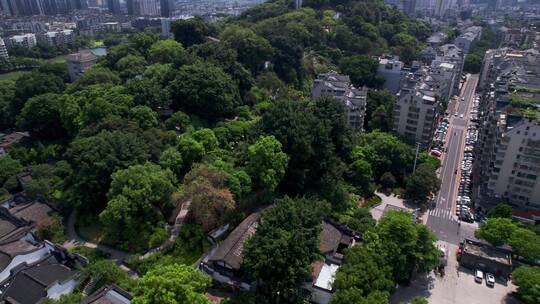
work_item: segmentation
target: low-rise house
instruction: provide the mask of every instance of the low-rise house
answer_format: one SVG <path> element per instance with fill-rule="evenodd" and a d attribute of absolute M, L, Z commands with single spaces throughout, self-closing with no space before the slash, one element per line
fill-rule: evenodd
<path fill-rule="evenodd" d="M 66 56 L 66 60 L 68 64 L 68 68 L 71 82 L 73 82 L 79 78 L 83 74 L 94 65 L 95 65 L 97 61 L 97 57 L 92 51 L 88 50 L 83 50 L 79 52 L 71 54 Z"/>
<path fill-rule="evenodd" d="M 80 271 L 77 269 L 88 261 L 77 255 L 70 254 L 63 248 L 45 241 L 45 246 L 49 251 L 44 257 L 34 262 L 28 263 L 22 263 L 20 266 L 13 269 L 10 277 L 2 282 L 0 288 L 0 299 L 7 304 L 30 304 L 41 303 L 46 299 L 58 299 L 63 295 L 71 293 L 79 283 L 80 279 Z"/>
<path fill-rule="evenodd" d="M 324 257 L 324 260 L 314 262 L 312 265 L 313 270 L 312 275 L 312 282 L 304 284 L 303 288 L 307 291 L 311 293 L 311 302 L 319 304 L 325 304 L 329 302 L 332 294 L 332 283 L 334 279 L 336 271 L 343 262 L 343 258 L 344 250 L 353 246 L 360 238 L 357 233 L 343 225 L 338 224 L 326 219 L 321 225 L 321 230 L 319 248 Z M 243 253 L 244 245 L 247 239 L 255 234 L 261 216 L 261 212 L 255 212 L 249 216 L 236 227 L 230 234 L 209 256 L 205 258 L 201 264 L 201 269 L 208 274 L 212 276 L 214 280 L 239 288 L 246 290 L 251 289 L 252 283 L 246 279 L 242 271 Z"/>
<path fill-rule="evenodd" d="M 498 277 L 502 277 L 506 278 L 512 273 L 512 251 L 506 248 L 496 247 L 486 243 L 469 239 L 465 239 L 459 258 L 460 265 L 473 270 L 478 269 L 492 273 Z"/>
<path fill-rule="evenodd" d="M 127 304 L 131 303 L 132 298 L 133 298 L 131 294 L 116 285 L 112 284 L 113 285 L 108 285 L 101 288 L 95 292 L 85 299 L 83 300 L 82 304 Z"/>
<path fill-rule="evenodd" d="M 356 241 L 360 239 L 359 235 L 355 232 L 340 224 L 325 220 L 321 226 L 321 230 L 319 248 L 320 252 L 324 255 L 324 261 L 317 261 L 312 264 L 312 282 L 304 286 L 311 294 L 311 303 L 324 304 L 329 303 L 333 292 L 332 285 L 336 274 L 340 266 L 343 262 L 344 254 L 345 249 L 349 248 L 355 245 Z"/>
<path fill-rule="evenodd" d="M 11 132 L 13 133 L 6 134 L 0 133 L 0 157 L 1 157 L 5 156 L 11 147 L 16 144 L 20 142 L 25 138 L 29 136 L 29 132 Z"/>
<path fill-rule="evenodd" d="M 447 42 L 448 36 L 446 33 L 442 32 L 434 32 L 429 38 L 428 36 L 427 42 L 431 47 L 436 48 L 437 48 Z"/>
<path fill-rule="evenodd" d="M 202 269 L 214 278 L 216 281 L 229 284 L 247 290 L 251 288 L 251 283 L 243 279 L 243 274 L 241 270 L 241 266 L 243 261 L 243 251 L 246 240 L 255 233 L 261 216 L 261 212 L 255 212 L 250 215 L 239 224 L 229 235 L 203 262 Z"/>
<path fill-rule="evenodd" d="M 365 86 L 359 89 L 354 87 L 351 83 L 349 76 L 345 75 L 342 75 L 332 71 L 328 73 L 318 75 L 317 79 L 314 80 L 311 93 L 313 99 L 328 97 L 334 98 L 340 101 L 345 105 L 346 111 L 346 117 L 349 124 L 352 128 L 359 130 L 363 129 L 364 120 L 367 103 L 367 96 L 368 90 Z"/>

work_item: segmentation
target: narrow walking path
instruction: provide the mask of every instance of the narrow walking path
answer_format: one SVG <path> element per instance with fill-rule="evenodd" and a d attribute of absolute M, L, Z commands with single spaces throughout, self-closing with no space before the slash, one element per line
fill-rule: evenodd
<path fill-rule="evenodd" d="M 67 241 L 63 244 L 65 248 L 81 247 L 85 247 L 94 249 L 98 249 L 107 253 L 110 254 L 110 259 L 116 262 L 120 263 L 126 258 L 130 256 L 130 254 L 121 250 L 106 245 L 89 242 L 80 237 L 76 232 L 75 225 L 76 217 L 77 215 L 75 211 L 70 214 L 68 219 L 67 226 Z"/>

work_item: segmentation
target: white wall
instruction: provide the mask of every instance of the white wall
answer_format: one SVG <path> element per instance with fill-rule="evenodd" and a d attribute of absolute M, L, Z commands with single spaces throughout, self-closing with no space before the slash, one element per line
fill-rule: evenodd
<path fill-rule="evenodd" d="M 47 297 L 51 299 L 57 299 L 66 294 L 72 293 L 72 292 L 78 284 L 78 280 L 73 279 L 63 283 L 65 284 L 56 283 L 47 290 Z"/>
<path fill-rule="evenodd" d="M 33 263 L 41 259 L 48 254 L 49 250 L 45 247 L 28 254 L 19 255 L 13 258 L 10 263 L 0 274 L 0 282 L 1 282 L 8 278 L 12 269 L 21 264 L 25 262 L 28 264 Z"/>

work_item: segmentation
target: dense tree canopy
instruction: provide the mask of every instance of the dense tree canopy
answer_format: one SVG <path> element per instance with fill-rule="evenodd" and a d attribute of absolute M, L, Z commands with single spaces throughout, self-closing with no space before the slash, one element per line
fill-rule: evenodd
<path fill-rule="evenodd" d="M 512 278 L 513 282 L 518 288 L 517 293 L 519 298 L 528 304 L 536 303 L 540 302 L 540 267 L 537 266 L 533 267 L 529 267 L 523 266 L 518 268 L 512 272 Z"/>
<path fill-rule="evenodd" d="M 176 74 L 175 78 L 169 86 L 169 89 L 173 99 L 172 107 L 177 110 L 181 109 L 188 113 L 191 113 L 210 120 L 214 120 L 229 116 L 233 113 L 234 108 L 239 104 L 239 95 L 238 90 L 230 76 L 224 73 L 222 69 L 213 65 L 205 63 L 198 63 L 181 67 Z"/>
<path fill-rule="evenodd" d="M 204 296 L 203 292 L 210 286 L 211 278 L 207 276 L 190 266 L 181 264 L 171 264 L 173 265 L 158 266 L 146 273 L 138 282 L 132 303 L 137 304 L 155 304 L 159 303 L 168 304 L 180 304 L 184 303 L 195 304 L 209 304 L 210 302 L 208 298 Z"/>
<path fill-rule="evenodd" d="M 284 303 L 296 303 L 302 298 L 301 285 L 311 274 L 311 264 L 319 255 L 319 239 L 320 224 L 325 210 L 324 206 L 307 199 L 291 199 L 287 197 L 276 202 L 273 207 L 263 212 L 261 224 L 257 228 L 255 235 L 246 243 L 244 251 L 244 265 L 246 273 L 254 280 L 261 283 L 259 287 L 263 297 L 261 301 L 269 303 L 279 302 Z"/>
<path fill-rule="evenodd" d="M 112 174 L 120 169 L 124 169 L 132 165 L 144 162 L 147 156 L 147 148 L 144 142 L 134 134 L 117 131 L 103 131 L 100 133 L 90 137 L 76 139 L 71 145 L 68 151 L 68 155 L 71 164 L 74 170 L 73 180 L 72 203 L 87 209 L 99 211 L 105 207 L 106 197 L 106 193 L 108 192 Z"/>
<path fill-rule="evenodd" d="M 100 219 L 104 225 L 105 231 L 114 239 L 125 247 L 137 248 L 137 246 L 143 246 L 156 225 L 163 223 L 165 213 L 170 205 L 170 197 L 175 188 L 176 178 L 170 170 L 161 168 L 157 165 L 149 163 L 142 165 L 134 165 L 122 170 L 117 171 L 112 174 L 112 180 L 108 194 L 109 201 L 100 215 Z"/>
<path fill-rule="evenodd" d="M 247 171 L 258 186 L 271 191 L 275 189 L 285 174 L 288 162 L 288 156 L 282 152 L 281 143 L 272 136 L 268 136 L 266 137 L 262 137 L 254 144 L 248 148 L 248 158 Z"/>

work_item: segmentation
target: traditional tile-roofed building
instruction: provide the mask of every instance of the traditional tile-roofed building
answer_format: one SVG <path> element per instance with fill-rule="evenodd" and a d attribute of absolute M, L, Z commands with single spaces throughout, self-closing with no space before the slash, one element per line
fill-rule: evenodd
<path fill-rule="evenodd" d="M 133 297 L 126 291 L 116 285 L 112 284 L 112 285 L 105 286 L 101 288 L 95 292 L 87 298 L 83 300 L 83 304 L 130 304 Z"/>
<path fill-rule="evenodd" d="M 241 276 L 241 267 L 243 260 L 243 250 L 246 240 L 251 236 L 255 234 L 258 223 L 261 216 L 261 212 L 255 212 L 250 215 L 240 223 L 216 249 L 213 253 L 209 255 L 204 263 L 211 274 L 215 274 L 214 278 L 218 280 L 223 280 L 223 277 L 233 278 L 234 280 L 238 280 Z"/>
<path fill-rule="evenodd" d="M 50 251 L 43 257 L 37 261 L 30 263 L 24 264 L 12 270 L 12 275 L 6 280 L 2 282 L 0 299 L 7 304 L 31 304 L 40 303 L 47 298 L 54 299 L 58 299 L 63 295 L 71 293 L 75 288 L 79 282 L 80 273 L 77 269 L 81 262 L 78 257 L 68 254 L 66 250 L 48 243 L 44 246 Z"/>
<path fill-rule="evenodd" d="M 83 74 L 94 65 L 96 64 L 97 60 L 97 56 L 90 50 L 83 50 L 79 52 L 72 54 L 66 56 L 66 60 L 68 64 L 69 75 L 72 82 L 79 78 Z"/>

